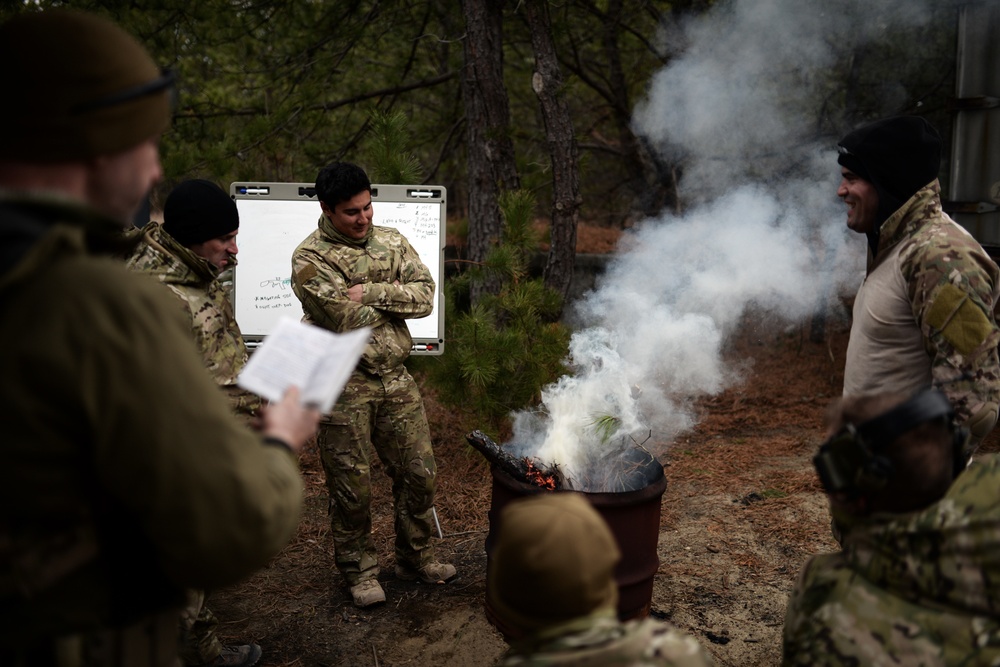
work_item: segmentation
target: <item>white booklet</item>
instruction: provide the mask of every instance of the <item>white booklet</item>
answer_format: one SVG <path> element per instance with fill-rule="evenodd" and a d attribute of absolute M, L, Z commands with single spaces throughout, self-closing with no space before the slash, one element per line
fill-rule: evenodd
<path fill-rule="evenodd" d="M 280 401 L 290 385 L 300 388 L 302 404 L 317 406 L 322 413 L 328 413 L 332 408 L 359 360 L 369 340 L 371 328 L 367 327 L 343 333 L 334 333 L 290 317 L 282 317 L 274 328 L 252 355 L 237 380 L 239 386 L 273 402 Z"/>

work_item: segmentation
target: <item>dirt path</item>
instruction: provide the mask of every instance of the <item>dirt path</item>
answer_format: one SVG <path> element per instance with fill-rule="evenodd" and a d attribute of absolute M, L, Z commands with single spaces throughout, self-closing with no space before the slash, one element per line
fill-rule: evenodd
<path fill-rule="evenodd" d="M 721 666 L 778 665 L 785 603 L 800 567 L 811 553 L 832 549 L 826 505 L 811 469 L 811 458 L 820 440 L 823 409 L 840 390 L 846 331 L 836 330 L 822 345 L 807 342 L 804 328 L 777 332 L 755 327 L 748 330 L 730 349 L 734 359 L 753 361 L 745 383 L 699 404 L 701 423 L 661 455 L 669 485 L 664 495 L 658 551 L 661 563 L 655 578 L 651 613 L 697 636 Z M 446 536 L 437 542 L 439 554 L 457 564 L 461 579 L 444 587 L 399 582 L 392 573 L 392 527 L 388 485 L 380 474 L 373 513 L 388 603 L 371 611 L 354 609 L 333 566 L 332 549 L 327 534 L 325 486 L 314 450 L 306 452 L 301 463 L 307 482 L 307 509 L 296 539 L 266 568 L 240 586 L 215 593 L 209 604 L 222 621 L 226 640 L 256 640 L 265 650 L 261 665 L 344 666 L 458 665 L 471 667 L 493 665 L 506 646 L 484 615 L 485 561 L 483 542 L 489 529 L 490 475 L 483 458 L 465 443 L 464 435 L 472 429 L 452 410 L 439 406 L 431 392 L 424 392 L 441 473 L 437 510 Z"/>

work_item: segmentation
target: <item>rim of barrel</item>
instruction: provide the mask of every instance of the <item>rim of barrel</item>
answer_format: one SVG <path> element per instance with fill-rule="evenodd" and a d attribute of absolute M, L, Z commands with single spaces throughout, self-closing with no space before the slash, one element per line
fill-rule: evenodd
<path fill-rule="evenodd" d="M 630 491 L 614 492 L 596 492 L 580 491 L 572 489 L 562 489 L 551 491 L 529 483 L 518 480 L 495 465 L 490 466 L 494 480 L 514 491 L 522 494 L 575 491 L 586 495 L 591 503 L 606 507 L 632 504 L 636 502 L 660 496 L 666 491 L 667 481 L 662 464 L 654 458 L 656 474 L 653 480 L 644 486 Z"/>

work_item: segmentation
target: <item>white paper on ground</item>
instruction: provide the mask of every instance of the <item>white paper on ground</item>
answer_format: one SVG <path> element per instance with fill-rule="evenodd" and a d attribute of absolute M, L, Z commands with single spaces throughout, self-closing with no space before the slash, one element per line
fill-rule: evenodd
<path fill-rule="evenodd" d="M 280 401 L 290 386 L 300 388 L 302 403 L 316 405 L 324 414 L 331 410 L 367 345 L 372 329 L 367 327 L 343 333 L 334 333 L 290 317 L 283 317 L 252 355 L 237 380 L 239 386 L 273 402 Z"/>

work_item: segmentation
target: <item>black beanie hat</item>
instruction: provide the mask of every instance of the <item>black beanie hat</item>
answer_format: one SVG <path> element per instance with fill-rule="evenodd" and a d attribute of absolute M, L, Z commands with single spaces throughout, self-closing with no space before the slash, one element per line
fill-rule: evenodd
<path fill-rule="evenodd" d="M 188 247 L 225 235 L 239 228 L 239 217 L 236 203 L 225 191 L 210 181 L 198 179 L 183 182 L 172 190 L 165 203 L 163 229 L 182 245 Z"/>
<path fill-rule="evenodd" d="M 879 224 L 889 217 L 911 196 L 937 178 L 940 167 L 942 144 L 939 134 L 928 121 L 921 117 L 903 116 L 880 120 L 857 129 L 846 135 L 838 145 L 840 164 L 874 185 L 879 196 Z"/>

